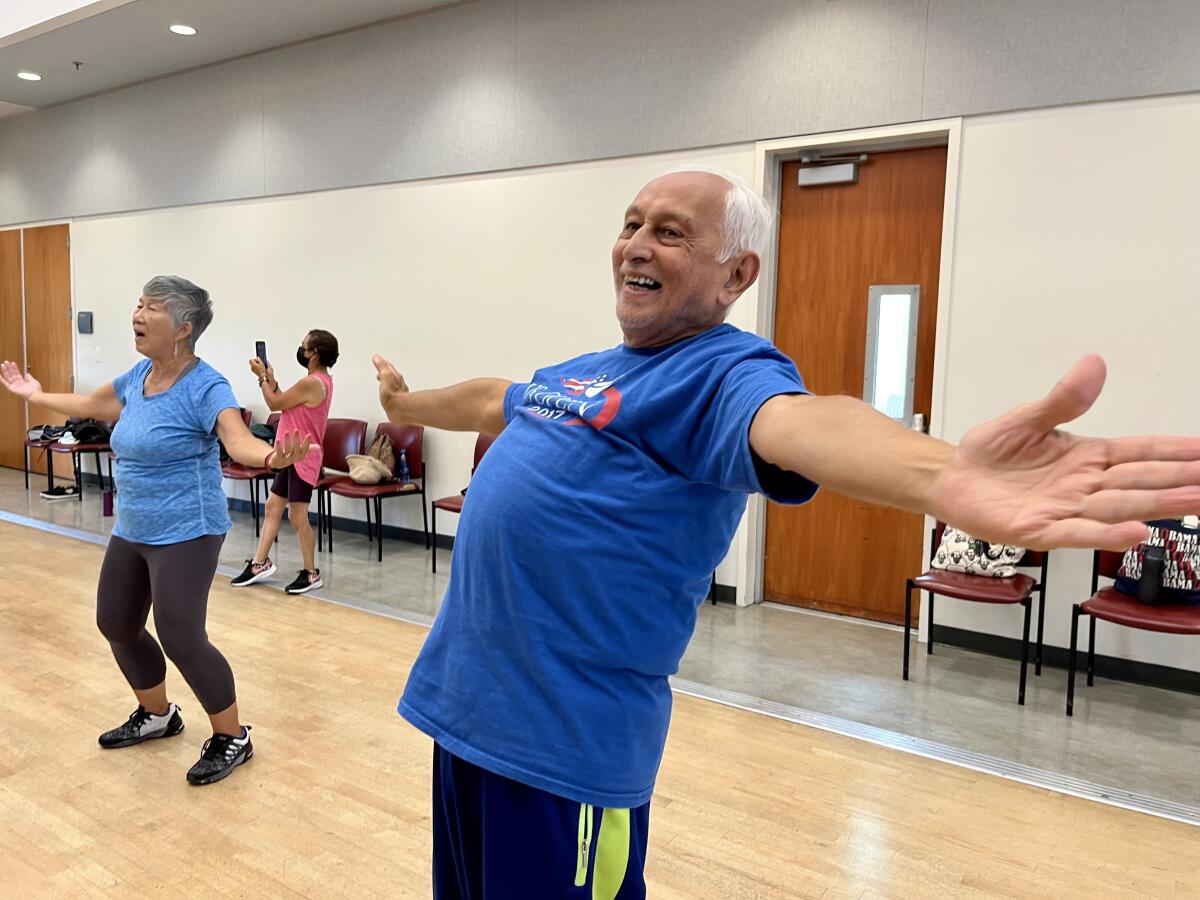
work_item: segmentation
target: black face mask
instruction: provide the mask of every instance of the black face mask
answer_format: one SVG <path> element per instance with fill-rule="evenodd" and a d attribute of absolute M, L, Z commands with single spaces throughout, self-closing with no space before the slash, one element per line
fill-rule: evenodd
<path fill-rule="evenodd" d="M 297 362 L 304 368 L 307 370 L 308 366 L 308 359 L 307 355 L 308 351 L 302 345 L 297 349 L 296 356 Z"/>

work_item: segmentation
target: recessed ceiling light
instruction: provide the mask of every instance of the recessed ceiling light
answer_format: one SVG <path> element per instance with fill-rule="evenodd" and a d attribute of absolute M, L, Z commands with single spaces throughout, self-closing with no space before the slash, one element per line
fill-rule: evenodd
<path fill-rule="evenodd" d="M 18 78 L 29 81 L 41 81 L 42 75 L 32 72 L 23 71 L 18 73 Z"/>
<path fill-rule="evenodd" d="M 194 27 L 182 24 L 174 24 L 169 27 L 170 31 L 178 35 L 187 36 L 195 35 L 197 31 Z"/>

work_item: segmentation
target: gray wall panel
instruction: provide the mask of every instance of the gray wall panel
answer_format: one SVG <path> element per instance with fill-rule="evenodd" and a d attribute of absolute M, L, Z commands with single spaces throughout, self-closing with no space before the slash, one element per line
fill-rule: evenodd
<path fill-rule="evenodd" d="M 1200 89 L 1200 2 L 1193 0 L 776 0 L 479 0 L 0 121 L 0 224 L 367 184 L 721 144 L 946 116 Z"/>
<path fill-rule="evenodd" d="M 286 193 L 328 187 L 332 172 L 339 186 L 360 185 L 514 166 L 515 117 L 514 14 L 511 0 L 485 0 L 265 55 L 267 193 Z"/>
<path fill-rule="evenodd" d="M 85 214 L 109 210 L 164 207 L 261 195 L 264 181 L 262 125 L 261 57 L 253 57 L 100 96 L 93 100 L 93 147 L 86 166 L 122 166 L 108 182 L 100 178 Z"/>
<path fill-rule="evenodd" d="M 564 3 L 559 0 L 518 0 L 521 89 L 521 158 L 527 162 L 548 162 L 665 150 L 919 118 L 926 0 L 749 0 L 738 4 L 719 0 L 614 0 L 602 3 Z"/>
<path fill-rule="evenodd" d="M 930 0 L 924 116 L 930 118 L 1190 91 L 1200 89 L 1200 3 L 1195 0 L 983 0 Z"/>
<path fill-rule="evenodd" d="M 5 122 L 0 131 L 0 222 L 30 222 L 65 217 L 86 202 L 95 176 L 82 165 L 91 147 L 92 110 L 83 104 L 73 104 L 33 114 L 21 115 Z"/>

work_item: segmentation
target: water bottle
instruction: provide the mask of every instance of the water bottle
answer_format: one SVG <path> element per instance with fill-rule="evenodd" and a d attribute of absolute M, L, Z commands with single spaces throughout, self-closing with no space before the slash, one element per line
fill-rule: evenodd
<path fill-rule="evenodd" d="M 1142 572 L 1138 582 L 1138 599 L 1140 603 L 1151 605 L 1159 602 L 1162 575 L 1165 561 L 1165 549 L 1160 546 L 1147 546 L 1144 552 Z"/>
<path fill-rule="evenodd" d="M 113 493 L 112 489 L 105 489 L 102 494 L 102 515 L 105 517 L 111 517 L 113 514 Z"/>
<path fill-rule="evenodd" d="M 406 451 L 401 448 L 398 469 L 398 473 L 401 484 L 407 484 L 410 479 L 410 471 Z"/>

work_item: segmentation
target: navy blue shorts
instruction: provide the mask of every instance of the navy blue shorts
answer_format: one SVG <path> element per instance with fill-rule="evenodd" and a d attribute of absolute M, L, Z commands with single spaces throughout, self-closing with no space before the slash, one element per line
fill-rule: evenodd
<path fill-rule="evenodd" d="M 643 874 L 649 823 L 649 803 L 635 809 L 605 809 L 575 802 L 481 769 L 435 744 L 433 770 L 433 893 L 436 900 L 556 900 L 641 900 L 647 896 Z"/>

